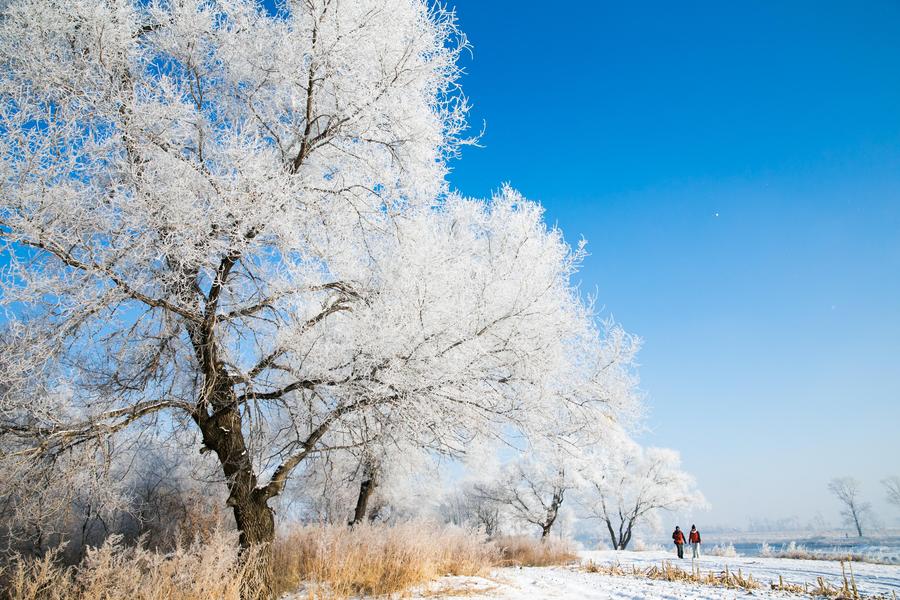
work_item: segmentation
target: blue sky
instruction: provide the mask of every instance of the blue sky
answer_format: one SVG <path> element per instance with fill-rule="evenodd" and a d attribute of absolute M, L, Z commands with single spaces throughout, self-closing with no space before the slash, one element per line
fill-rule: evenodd
<path fill-rule="evenodd" d="M 850 474 L 860 478 L 883 523 L 900 524 L 900 510 L 886 506 L 878 480 L 900 472 L 900 7 L 897 3 L 772 2 L 766 3 L 575 2 L 563 3 L 455 0 L 458 17 L 473 46 L 462 85 L 474 104 L 472 124 L 487 123 L 482 148 L 468 148 L 454 165 L 450 183 L 468 195 L 485 196 L 505 181 L 546 206 L 548 220 L 559 225 L 572 243 L 584 235 L 592 252 L 580 276 L 585 291 L 597 290 L 606 313 L 646 340 L 640 357 L 642 382 L 651 408 L 643 443 L 678 448 L 713 506 L 704 522 L 745 526 L 750 518 L 798 517 L 805 523 L 817 513 L 837 523 L 837 506 L 825 489 L 829 477 Z"/>

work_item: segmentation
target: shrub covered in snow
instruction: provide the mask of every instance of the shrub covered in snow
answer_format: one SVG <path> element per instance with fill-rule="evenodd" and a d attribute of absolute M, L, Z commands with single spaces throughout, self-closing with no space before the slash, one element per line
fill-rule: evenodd
<path fill-rule="evenodd" d="M 826 549 L 813 549 L 796 542 L 792 541 L 778 548 L 774 548 L 766 542 L 761 545 L 760 556 L 771 558 L 782 558 L 806 560 L 845 560 L 857 562 L 866 562 L 876 564 L 900 564 L 900 555 L 896 550 L 886 546 L 882 547 L 875 546 L 867 548 L 867 551 L 851 551 L 837 547 Z"/>
<path fill-rule="evenodd" d="M 718 544 L 710 548 L 705 550 L 705 554 L 712 556 L 723 557 L 735 557 L 739 556 L 732 542 L 726 544 Z"/>
<path fill-rule="evenodd" d="M 664 551 L 668 550 L 668 547 L 664 547 L 660 544 L 656 543 L 647 543 L 641 539 L 636 539 L 632 544 L 632 550 L 641 552 L 658 551 Z"/>

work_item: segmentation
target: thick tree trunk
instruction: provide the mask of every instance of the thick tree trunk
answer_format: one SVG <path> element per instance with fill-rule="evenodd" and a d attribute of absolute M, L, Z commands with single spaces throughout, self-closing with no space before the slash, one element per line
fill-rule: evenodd
<path fill-rule="evenodd" d="M 233 504 L 233 511 L 237 527 L 240 533 L 240 543 L 242 548 L 247 549 L 263 544 L 271 544 L 274 540 L 275 534 L 274 515 L 265 500 L 251 496 L 248 500 Z"/>
<path fill-rule="evenodd" d="M 229 494 L 227 503 L 233 510 L 242 548 L 247 548 L 262 543 L 271 543 L 274 538 L 274 517 L 267 503 L 268 499 L 263 489 L 257 489 L 257 479 L 252 466 L 241 428 L 241 416 L 236 408 L 225 407 L 218 410 L 210 416 L 200 414 L 198 421 L 202 433 L 205 447 L 214 451 L 219 459 L 228 486 Z"/>
<path fill-rule="evenodd" d="M 241 258 L 241 250 L 232 249 L 222 257 L 208 292 L 199 294 L 203 305 L 203 321 L 186 323 L 200 371 L 203 376 L 203 385 L 192 417 L 202 433 L 203 447 L 200 452 L 210 450 L 216 453 L 230 493 L 226 502 L 232 509 L 240 536 L 241 555 L 245 561 L 247 580 L 242 591 L 242 597 L 248 600 L 262 600 L 274 597 L 271 554 L 275 535 L 274 515 L 267 503 L 271 495 L 265 487 L 259 487 L 243 429 L 241 409 L 235 390 L 236 381 L 231 377 L 225 364 L 219 357 L 217 338 L 217 313 L 220 298 L 233 268 Z M 197 288 L 198 271 L 184 273 L 184 295 L 188 298 Z M 245 234 L 244 240 L 255 238 L 256 232 L 252 230 Z"/>
<path fill-rule="evenodd" d="M 227 503 L 232 509 L 238 530 L 242 556 L 248 563 L 247 584 L 241 595 L 248 600 L 262 600 L 274 597 L 271 554 L 275 535 L 274 515 L 268 504 L 268 497 L 263 489 L 257 488 L 257 480 L 242 430 L 241 415 L 234 400 L 230 384 L 226 378 L 221 378 L 211 396 L 212 414 L 203 409 L 194 413 L 194 419 L 201 431 L 204 447 L 201 451 L 213 450 L 221 465 L 229 491 Z"/>
<path fill-rule="evenodd" d="M 274 579 L 272 554 L 275 531 L 273 514 L 265 500 L 251 498 L 249 502 L 236 504 L 232 507 L 236 523 L 240 533 L 240 542 L 247 569 L 245 586 L 241 596 L 246 600 L 269 600 L 275 597 L 273 586 Z"/>

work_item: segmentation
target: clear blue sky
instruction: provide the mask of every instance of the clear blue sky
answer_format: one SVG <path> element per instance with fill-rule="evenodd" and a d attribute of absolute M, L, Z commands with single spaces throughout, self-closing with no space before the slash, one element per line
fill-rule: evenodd
<path fill-rule="evenodd" d="M 837 523 L 837 506 L 824 489 L 830 476 L 855 474 L 885 524 L 900 524 L 900 512 L 885 505 L 878 479 L 900 472 L 900 5 L 895 2 L 533 2 L 454 0 L 458 16 L 474 47 L 462 85 L 474 104 L 473 124 L 487 123 L 482 149 L 469 148 L 454 165 L 451 183 L 466 194 L 484 197 L 505 180 L 546 206 L 548 220 L 558 224 L 572 242 L 584 235 L 592 252 L 580 276 L 585 290 L 597 289 L 606 312 L 645 340 L 640 369 L 651 412 L 643 443 L 678 448 L 714 507 L 703 521 L 745 526 L 750 518 L 811 517 L 817 512 Z"/>

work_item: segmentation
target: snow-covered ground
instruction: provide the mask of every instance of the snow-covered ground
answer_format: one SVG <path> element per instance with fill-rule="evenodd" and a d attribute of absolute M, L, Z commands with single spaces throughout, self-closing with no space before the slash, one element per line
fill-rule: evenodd
<path fill-rule="evenodd" d="M 797 598 L 791 594 L 765 589 L 755 590 L 750 594 L 744 591 L 678 582 L 669 582 L 629 576 L 611 576 L 585 572 L 578 567 L 500 568 L 486 578 L 446 577 L 413 598 L 451 598 L 464 597 L 470 600 L 527 600 L 550 599 L 562 600 L 665 599 L 694 600 L 727 600 L 752 596 L 756 598 Z M 733 572 L 739 569 L 765 584 L 777 580 L 780 573 L 786 583 L 814 583 L 819 576 L 838 586 L 842 580 L 840 564 L 836 562 L 746 557 L 727 558 L 703 557 L 696 562 L 702 571 L 723 571 L 726 564 Z M 890 595 L 892 591 L 900 593 L 900 566 L 860 564 L 852 565 L 860 593 Z M 583 561 L 604 564 L 618 563 L 626 567 L 633 564 L 642 567 L 661 564 L 662 560 L 669 560 L 685 569 L 690 569 L 690 559 L 679 561 L 671 553 L 595 551 L 582 553 Z"/>
<path fill-rule="evenodd" d="M 752 574 L 754 579 L 768 583 L 774 581 L 781 575 L 786 583 L 815 583 L 817 577 L 821 576 L 830 584 L 840 586 L 842 582 L 841 565 L 836 561 L 751 557 L 702 557 L 695 562 L 702 571 L 723 571 L 726 565 L 733 571 L 740 569 L 746 574 Z M 861 593 L 873 594 L 880 593 L 889 595 L 892 590 L 900 593 L 900 566 L 863 563 L 852 563 L 853 576 Z M 626 567 L 634 564 L 640 567 L 659 565 L 664 559 L 690 571 L 691 559 L 678 560 L 672 552 L 629 552 L 599 551 L 582 553 L 583 558 L 601 564 L 618 563 Z"/>
<path fill-rule="evenodd" d="M 502 568 L 489 578 L 449 577 L 441 580 L 420 595 L 414 595 L 413 599 L 434 598 L 465 598 L 469 600 L 691 600 L 724 600 L 747 596 L 746 592 L 674 582 L 659 581 L 625 576 L 611 576 L 581 572 L 574 568 L 552 567 Z M 753 591 L 754 598 L 771 598 L 786 599 L 795 597 L 787 593 L 766 591 Z"/>

